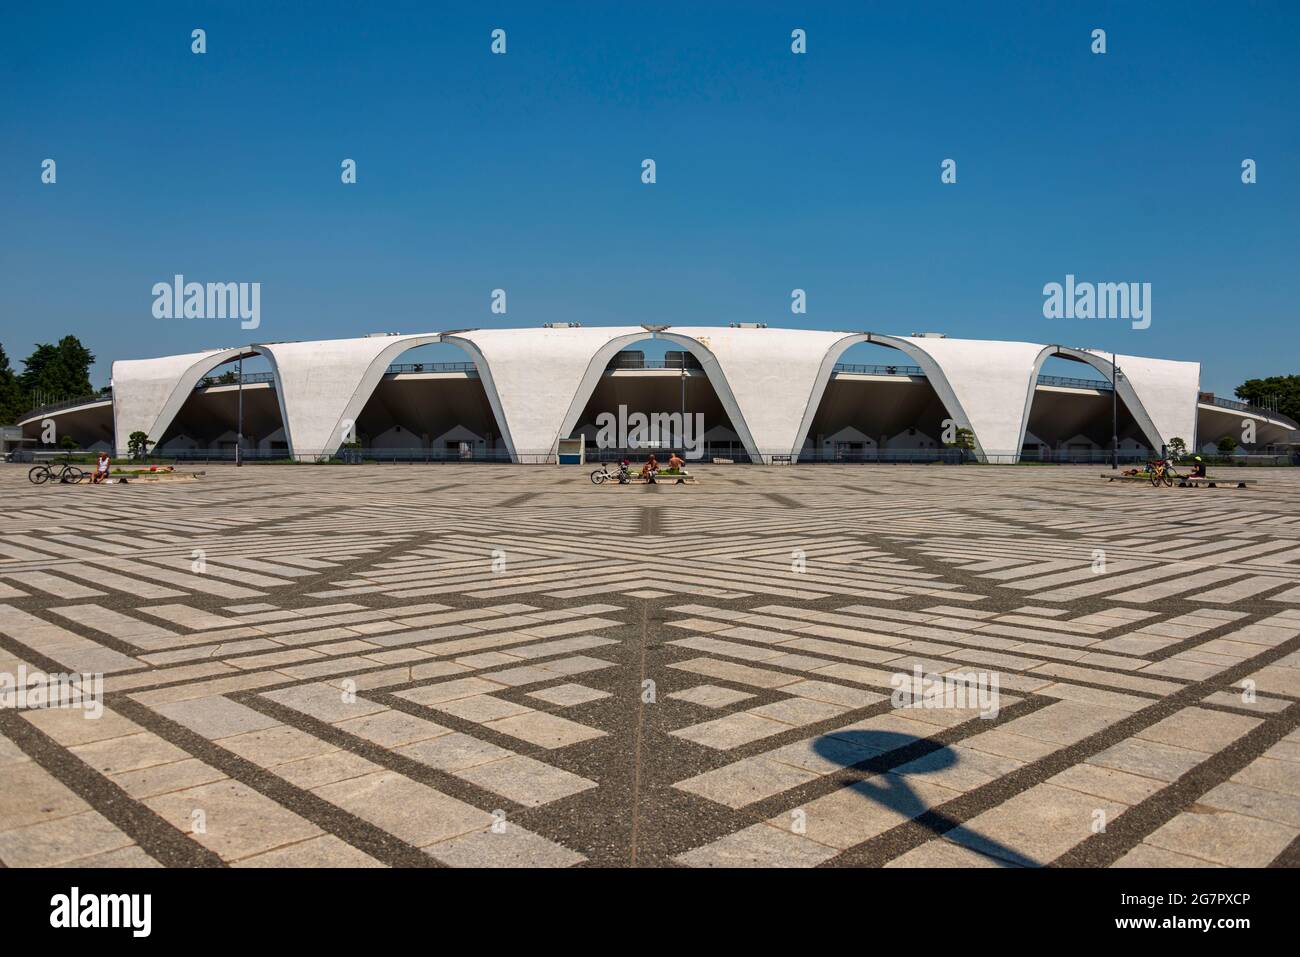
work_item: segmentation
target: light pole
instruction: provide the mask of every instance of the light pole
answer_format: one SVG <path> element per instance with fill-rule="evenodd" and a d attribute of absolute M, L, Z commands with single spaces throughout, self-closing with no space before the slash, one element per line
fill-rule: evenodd
<path fill-rule="evenodd" d="M 242 467 L 242 415 L 243 411 L 242 392 L 243 381 L 242 368 L 243 354 L 241 353 L 238 362 L 238 401 L 237 424 L 237 439 L 235 451 L 235 463 L 237 467 Z"/>
<path fill-rule="evenodd" d="M 684 440 L 686 425 L 686 384 L 687 378 L 686 359 L 685 357 L 687 353 L 684 350 L 682 354 L 681 382 L 681 435 Z M 685 448 L 683 448 L 683 455 L 685 455 Z"/>
<path fill-rule="evenodd" d="M 1118 369 L 1116 363 L 1116 354 L 1112 351 L 1112 471 L 1117 470 L 1118 449 L 1117 426 L 1117 389 Z"/>

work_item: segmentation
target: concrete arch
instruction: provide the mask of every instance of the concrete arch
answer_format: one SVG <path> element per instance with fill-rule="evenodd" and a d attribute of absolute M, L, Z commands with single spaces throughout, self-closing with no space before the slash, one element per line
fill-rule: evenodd
<path fill-rule="evenodd" d="M 514 440 L 489 363 L 481 350 L 473 340 L 462 335 L 444 334 L 441 341 L 456 345 L 464 350 L 470 357 L 473 362 L 496 420 L 498 431 L 505 443 L 512 462 L 519 462 Z"/>
<path fill-rule="evenodd" d="M 751 433 L 741 409 L 717 358 L 709 348 L 692 336 L 660 330 L 644 330 L 621 335 L 606 342 L 593 355 L 556 433 L 556 439 L 570 435 L 600 380 L 610 360 L 625 347 L 648 338 L 661 338 L 681 346 L 697 358 L 747 452 L 755 463 L 763 462 L 762 454 Z"/>
<path fill-rule="evenodd" d="M 303 459 L 334 455 L 343 443 L 345 422 L 354 422 L 395 358 L 412 348 L 442 341 L 442 334 L 431 333 L 306 342 L 273 343 L 254 346 L 255 351 L 266 356 L 276 377 L 277 389 L 286 438 L 294 458 Z"/>
<path fill-rule="evenodd" d="M 786 454 L 794 442 L 804 408 L 825 353 L 844 333 L 822 331 L 739 326 L 735 327 L 671 327 L 674 334 L 688 336 L 700 343 L 714 355 L 763 461 Z"/>
<path fill-rule="evenodd" d="M 1156 359 L 1120 354 L 1117 358 L 1122 383 L 1131 387 L 1144 409 L 1161 444 L 1166 446 L 1175 435 L 1191 442 L 1188 436 L 1195 436 L 1197 424 L 1197 405 L 1200 387 L 1200 364 L 1196 362 Z M 1097 354 L 1096 350 L 1084 350 Z"/>
<path fill-rule="evenodd" d="M 73 405 L 61 407 L 52 411 L 45 411 L 27 415 L 15 421 L 14 426 L 23 427 L 48 419 L 56 419 L 60 416 L 84 411 L 113 402 L 111 396 L 89 398 Z"/>
<path fill-rule="evenodd" d="M 1114 377 L 1112 361 L 1104 355 L 1087 350 L 1055 345 L 1044 346 L 1034 361 L 1033 371 L 1027 390 L 1022 413 L 1018 449 L 1022 448 L 1034 398 L 1039 373 L 1044 362 L 1051 357 L 1061 357 L 1088 364 L 1103 376 L 1109 383 Z M 1154 451 L 1166 443 L 1141 400 L 1128 374 L 1122 374 L 1116 384 L 1116 392 Z"/>
<path fill-rule="evenodd" d="M 593 355 L 612 340 L 628 335 L 644 338 L 648 333 L 639 327 L 604 327 L 556 326 L 539 329 L 476 329 L 444 335 L 444 340 L 461 346 L 473 357 L 493 408 L 514 461 L 540 463 L 552 461 L 564 416 L 590 365 Z"/>
<path fill-rule="evenodd" d="M 920 366 L 957 427 L 970 429 L 974 437 L 977 458 L 986 462 L 994 453 L 1000 457 L 1020 450 L 1007 448 L 1022 434 L 1021 408 L 1024 391 L 1034 374 L 1033 359 L 1042 346 L 1026 343 L 1001 343 L 941 338 L 902 337 L 864 333 L 844 335 L 829 348 L 823 358 L 806 405 L 791 454 L 796 457 L 802 449 L 834 367 L 845 351 L 852 346 L 866 341 L 898 349 Z"/>
<path fill-rule="evenodd" d="M 297 458 L 332 454 L 342 442 L 342 423 L 358 417 L 393 360 L 408 349 L 439 341 L 457 345 L 472 358 L 502 439 L 514 461 L 551 461 L 559 436 L 570 434 L 614 352 L 646 337 L 661 337 L 696 355 L 747 453 L 757 461 L 801 452 L 837 361 L 855 343 L 872 342 L 898 349 L 922 368 L 945 410 L 958 426 L 971 429 L 980 458 L 1014 461 L 1022 447 L 1038 373 L 1047 356 L 1058 355 L 1088 363 L 1109 377 L 1110 358 L 1099 351 L 1040 344 L 754 327 L 582 327 L 559 325 L 541 329 L 508 328 L 290 343 L 265 343 L 144 360 L 114 362 L 113 414 L 118 453 L 124 453 L 128 434 L 142 430 L 156 439 L 170 426 L 199 380 L 217 366 L 243 356 L 265 355 L 272 370 L 286 438 Z M 1153 447 L 1197 434 L 1198 363 L 1121 356 L 1119 394 Z"/>
<path fill-rule="evenodd" d="M 201 379 L 218 366 L 241 357 L 250 357 L 255 353 L 251 348 L 239 347 L 151 359 L 114 361 L 112 368 L 114 432 L 115 454 L 120 457 L 128 455 L 127 440 L 134 431 L 145 432 L 153 441 L 159 441 Z"/>

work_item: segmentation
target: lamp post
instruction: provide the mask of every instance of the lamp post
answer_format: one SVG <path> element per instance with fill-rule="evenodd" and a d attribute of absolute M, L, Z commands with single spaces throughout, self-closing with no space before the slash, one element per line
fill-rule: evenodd
<path fill-rule="evenodd" d="M 1112 351 L 1112 471 L 1117 470 L 1118 449 L 1117 426 L 1117 381 L 1119 373 L 1116 363 L 1116 354 Z"/>
<path fill-rule="evenodd" d="M 242 393 L 243 379 L 242 368 L 243 354 L 241 353 L 238 362 L 238 401 L 237 424 L 237 439 L 235 451 L 235 463 L 237 467 L 242 467 L 242 418 L 243 410 Z"/>
<path fill-rule="evenodd" d="M 681 410 L 683 426 L 683 431 L 685 427 L 686 405 L 686 391 L 687 371 L 686 366 L 685 353 L 683 353 L 682 360 L 682 365 L 680 374 L 681 384 Z"/>

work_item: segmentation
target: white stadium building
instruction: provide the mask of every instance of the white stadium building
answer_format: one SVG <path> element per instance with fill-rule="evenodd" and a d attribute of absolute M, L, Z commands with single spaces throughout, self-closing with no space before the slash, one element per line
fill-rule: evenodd
<path fill-rule="evenodd" d="M 71 434 L 81 448 L 108 448 L 123 457 L 132 433 L 145 432 L 159 455 L 181 458 L 222 457 L 239 442 L 247 457 L 316 460 L 339 454 L 413 460 L 470 459 L 553 463 L 563 440 L 585 437 L 587 457 L 620 455 L 628 443 L 597 443 L 603 415 L 673 413 L 702 416 L 702 456 L 740 461 L 928 461 L 947 456 L 955 429 L 969 429 L 975 458 L 993 463 L 1033 459 L 1088 461 L 1104 459 L 1116 437 L 1121 455 L 1137 459 L 1181 439 L 1188 448 L 1209 448 L 1225 435 L 1254 437 L 1242 447 L 1270 451 L 1297 441 L 1296 423 L 1277 413 L 1200 392 L 1200 363 L 1111 354 L 1059 345 L 950 338 L 929 332 L 906 335 L 779 329 L 759 325 L 590 327 L 555 324 L 542 328 L 483 329 L 300 342 L 274 342 L 113 363 L 111 393 L 32 410 L 19 424 L 30 441 Z M 402 363 L 403 353 L 436 343 L 461 349 L 464 362 Z M 865 365 L 843 362 L 845 353 L 864 344 L 883 348 L 898 364 Z M 1080 378 L 1043 374 L 1043 363 L 1063 359 L 1079 364 Z M 664 358 L 650 360 L 637 345 L 654 339 Z M 245 360 L 255 360 L 270 371 L 238 375 Z"/>

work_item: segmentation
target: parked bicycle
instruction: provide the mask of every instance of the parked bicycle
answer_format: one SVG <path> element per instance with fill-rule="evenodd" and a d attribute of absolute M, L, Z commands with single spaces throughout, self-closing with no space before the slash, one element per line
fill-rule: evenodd
<path fill-rule="evenodd" d="M 630 479 L 628 468 L 625 464 L 620 464 L 616 472 L 610 472 L 607 465 L 603 464 L 600 469 L 592 472 L 590 477 L 593 484 L 600 485 L 607 481 L 616 481 L 620 484 L 627 484 Z"/>
<path fill-rule="evenodd" d="M 1176 479 L 1180 481 L 1183 477 L 1168 461 L 1159 461 L 1150 464 L 1148 468 L 1151 483 L 1155 488 L 1163 484 L 1166 487 L 1172 487 Z"/>
<path fill-rule="evenodd" d="M 30 482 L 39 485 L 48 482 L 56 482 L 62 484 L 76 484 L 87 478 L 87 472 L 70 464 L 66 464 L 56 468 L 47 463 L 43 463 L 30 469 L 28 475 Z"/>

